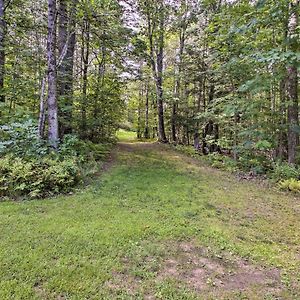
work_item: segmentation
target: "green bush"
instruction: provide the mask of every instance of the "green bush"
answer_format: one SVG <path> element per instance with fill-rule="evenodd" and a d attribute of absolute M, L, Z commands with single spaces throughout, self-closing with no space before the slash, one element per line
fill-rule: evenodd
<path fill-rule="evenodd" d="M 297 180 L 293 178 L 289 179 L 287 179 L 282 181 L 279 183 L 279 187 L 284 190 L 288 190 L 293 192 L 300 193 L 300 180 Z"/>
<path fill-rule="evenodd" d="M 98 167 L 98 162 L 106 158 L 110 152 L 113 143 L 113 139 L 109 142 L 100 144 L 96 144 L 90 141 L 85 141 L 81 140 L 75 135 L 66 135 L 59 145 L 58 151 L 54 151 L 46 142 L 38 137 L 37 130 L 37 124 L 32 120 L 28 120 L 21 123 L 13 123 L 0 127 L 0 197 L 5 197 L 16 198 L 26 196 L 34 198 L 41 197 L 45 197 L 60 193 L 65 193 L 69 191 L 79 182 L 83 175 L 90 175 L 95 172 Z"/>
<path fill-rule="evenodd" d="M 62 160 L 60 160 L 47 157 L 39 160 L 26 160 L 12 155 L 8 155 L 0 159 L 0 196 L 15 197 L 28 196 L 33 198 L 49 196 L 59 193 L 64 193 L 70 191 L 80 180 L 81 176 L 79 167 L 75 159 L 69 158 Z"/>
<path fill-rule="evenodd" d="M 177 145 L 175 147 L 176 150 L 180 151 L 180 152 L 189 155 L 187 156 L 195 157 L 199 157 L 199 153 L 193 146 Z"/>
<path fill-rule="evenodd" d="M 81 140 L 74 135 L 66 135 L 59 149 L 59 155 L 62 157 L 70 156 L 74 157 L 74 156 L 78 157 L 81 162 L 100 161 L 106 158 L 110 152 L 112 147 L 112 143 L 106 143 L 96 144 L 90 141 L 85 141 Z"/>
<path fill-rule="evenodd" d="M 38 136 L 37 123 L 30 119 L 20 123 L 12 123 L 5 125 L 0 126 L 0 156 L 10 153 L 14 153 L 16 156 L 21 157 L 31 158 L 45 155 L 49 152 L 49 148 L 46 142 L 40 139 Z"/>
<path fill-rule="evenodd" d="M 237 162 L 232 159 L 231 157 L 217 153 L 212 153 L 208 155 L 205 158 L 209 163 L 212 167 L 224 170 L 231 172 L 233 172 L 237 171 Z"/>
<path fill-rule="evenodd" d="M 274 166 L 272 171 L 270 175 L 271 178 L 276 181 L 292 179 L 300 179 L 300 169 L 287 163 L 276 163 Z"/>

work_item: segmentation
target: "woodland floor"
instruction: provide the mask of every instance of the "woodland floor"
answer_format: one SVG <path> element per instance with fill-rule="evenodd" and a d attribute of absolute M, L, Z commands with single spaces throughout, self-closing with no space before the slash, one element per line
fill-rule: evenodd
<path fill-rule="evenodd" d="M 300 299 L 300 199 L 291 194 L 284 194 L 252 182 L 239 181 L 232 175 L 208 167 L 198 161 L 176 152 L 167 146 L 154 143 L 139 143 L 132 141 L 119 143 L 114 155 L 114 161 L 103 167 L 105 172 L 88 188 L 71 196 L 34 201 L 0 203 L 0 299 L 206 299 Z"/>

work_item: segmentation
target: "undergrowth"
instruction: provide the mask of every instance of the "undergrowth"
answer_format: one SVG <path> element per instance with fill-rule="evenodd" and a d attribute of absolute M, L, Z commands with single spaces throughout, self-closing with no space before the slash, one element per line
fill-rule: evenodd
<path fill-rule="evenodd" d="M 112 143 L 110 142 L 96 144 L 89 141 L 80 140 L 76 135 L 66 135 L 60 145 L 56 152 L 43 140 L 38 138 L 36 124 L 30 120 L 23 123 L 14 123 L 9 126 L 1 126 L 0 133 L 2 140 L 0 144 L 0 197 L 19 199 L 23 197 L 38 198 L 46 197 L 61 193 L 68 193 L 87 176 L 97 171 L 100 162 L 105 159 L 112 147 Z"/>
<path fill-rule="evenodd" d="M 215 168 L 234 173 L 239 172 L 243 172 L 248 173 L 252 176 L 259 176 L 263 175 L 276 184 L 280 189 L 300 193 L 300 171 L 299 167 L 283 162 L 267 160 L 264 156 L 251 156 L 248 154 L 239 156 L 237 160 L 234 160 L 231 156 L 218 153 L 211 153 L 207 155 L 203 155 L 191 146 L 175 145 L 175 149 L 189 156 L 205 162 Z"/>

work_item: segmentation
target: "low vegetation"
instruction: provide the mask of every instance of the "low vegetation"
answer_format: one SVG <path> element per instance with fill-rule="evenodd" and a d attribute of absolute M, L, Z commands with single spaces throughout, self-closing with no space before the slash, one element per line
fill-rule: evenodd
<path fill-rule="evenodd" d="M 117 159 L 109 169 L 89 187 L 68 197 L 62 196 L 45 201 L 0 202 L 0 299 L 171 299 L 296 299 L 300 298 L 299 229 L 299 199 L 290 194 L 281 193 L 248 181 L 239 181 L 227 172 L 212 169 L 200 161 L 175 151 L 164 145 L 144 143 L 121 143 L 117 150 Z"/>
<path fill-rule="evenodd" d="M 254 157 L 248 157 L 246 158 L 242 156 L 235 160 L 229 155 L 214 153 L 206 155 L 203 155 L 191 146 L 176 145 L 171 147 L 178 151 L 196 159 L 200 161 L 205 162 L 212 167 L 232 173 L 243 173 L 244 177 L 250 179 L 252 178 L 267 179 L 276 184 L 281 190 L 292 191 L 297 193 L 300 192 L 300 169 L 296 166 L 283 162 L 269 161 L 263 160 L 259 161 Z"/>
<path fill-rule="evenodd" d="M 2 139 L 0 146 L 0 198 L 20 199 L 25 197 L 36 198 L 48 197 L 57 194 L 70 192 L 73 188 L 98 170 L 101 162 L 106 158 L 111 150 L 114 141 L 98 144 L 88 141 L 84 141 L 73 135 L 66 135 L 60 145 L 58 151 L 54 151 L 46 142 L 38 138 L 36 133 L 37 129 L 37 125 L 31 119 L 23 123 L 14 123 L 9 126 L 4 126 L 0 127 L 0 135 Z"/>

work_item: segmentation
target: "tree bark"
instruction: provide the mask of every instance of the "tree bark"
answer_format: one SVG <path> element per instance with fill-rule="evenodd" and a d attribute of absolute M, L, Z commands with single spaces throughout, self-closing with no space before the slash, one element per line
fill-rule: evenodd
<path fill-rule="evenodd" d="M 299 144 L 299 135 L 298 131 L 299 127 L 299 119 L 298 115 L 299 111 L 298 104 L 298 77 L 297 66 L 296 62 L 291 62 L 287 67 L 287 83 L 288 117 L 288 162 L 291 164 L 295 164 L 296 160 L 296 156 L 297 148 Z M 297 39 L 298 14 L 299 10 L 299 1 L 292 0 L 290 3 L 290 17 L 288 27 L 288 35 L 290 43 L 289 49 L 296 52 L 298 49 L 299 43 Z"/>
<path fill-rule="evenodd" d="M 148 35 L 150 47 L 150 58 L 154 80 L 155 80 L 157 101 L 158 123 L 158 137 L 160 142 L 167 142 L 166 134 L 165 133 L 164 116 L 163 93 L 163 67 L 164 45 L 164 20 L 165 16 L 163 3 L 161 0 L 158 10 L 159 10 L 159 23 L 158 34 L 157 49 L 155 52 L 153 38 L 154 38 L 154 30 L 151 18 L 149 7 L 147 7 Z M 156 51 L 156 60 L 155 57 L 155 53 Z"/>
<path fill-rule="evenodd" d="M 48 0 L 48 27 L 47 50 L 48 76 L 48 140 L 50 144 L 54 149 L 58 148 L 59 137 L 58 122 L 58 117 L 57 94 L 57 83 L 56 50 L 56 0 Z"/>
<path fill-rule="evenodd" d="M 150 138 L 149 125 L 149 85 L 147 82 L 146 87 L 146 94 L 145 111 L 145 126 L 144 135 L 145 139 L 149 139 Z"/>
<path fill-rule="evenodd" d="M 39 138 L 42 139 L 44 138 L 45 126 L 46 109 L 45 106 L 45 99 L 46 81 L 46 75 L 42 80 L 41 92 L 40 99 L 40 110 L 39 115 L 38 130 Z"/>
<path fill-rule="evenodd" d="M 281 160 L 285 160 L 287 157 L 287 144 L 286 123 L 286 78 L 285 78 L 281 80 L 280 85 L 280 103 L 279 107 L 280 119 L 280 129 L 278 138 L 278 142 L 277 157 Z"/>
<path fill-rule="evenodd" d="M 83 80 L 82 92 L 83 96 L 81 112 L 82 112 L 81 129 L 81 134 L 83 138 L 87 138 L 87 118 L 86 114 L 87 102 L 87 96 L 88 74 L 89 57 L 90 47 L 90 26 L 89 22 L 86 18 L 84 21 L 83 27 L 82 40 L 82 50 L 83 72 L 83 76 L 82 80 Z"/>
<path fill-rule="evenodd" d="M 176 144 L 177 139 L 176 128 L 176 124 L 177 110 L 178 104 L 177 102 L 180 97 L 181 76 L 183 59 L 183 55 L 185 44 L 185 40 L 187 24 L 186 19 L 186 13 L 185 11 L 184 16 L 179 29 L 179 47 L 177 63 L 177 71 L 175 75 L 175 83 L 174 96 L 175 100 L 172 106 L 171 128 L 172 132 L 172 139 Z"/>
<path fill-rule="evenodd" d="M 64 57 L 58 69 L 58 94 L 61 99 L 60 104 L 60 132 L 61 136 L 68 134 L 72 132 L 72 118 L 73 96 L 73 78 L 74 56 L 76 41 L 76 33 L 75 35 L 76 23 L 75 18 L 76 12 L 77 0 L 72 0 L 70 8 L 68 6 L 66 0 L 60 0 L 59 13 L 58 11 L 59 19 L 59 36 L 58 41 L 59 55 Z M 65 55 L 63 55 L 63 51 L 67 51 Z"/>
<path fill-rule="evenodd" d="M 0 0 L 0 102 L 5 102 L 4 87 L 5 64 L 5 36 L 6 30 L 5 11 L 5 5 L 4 0 Z"/>

